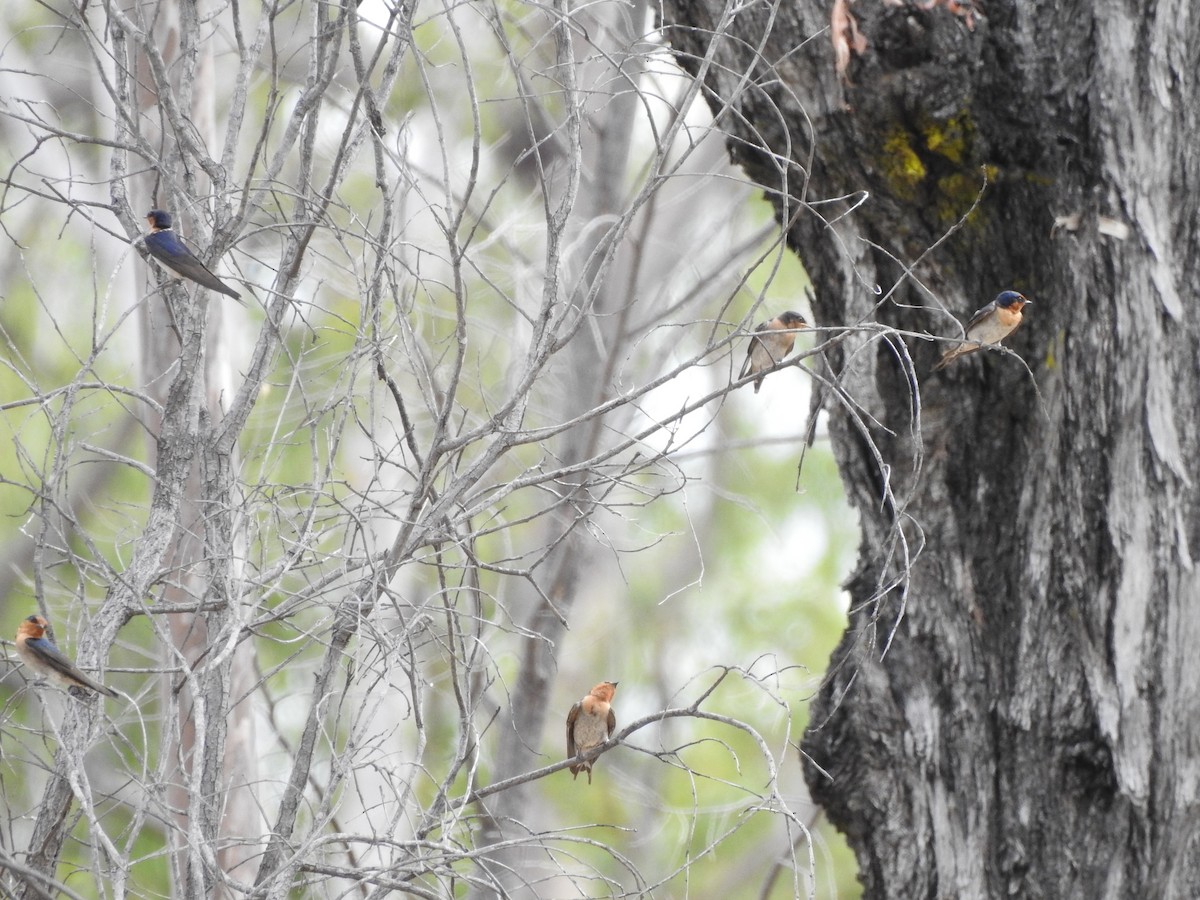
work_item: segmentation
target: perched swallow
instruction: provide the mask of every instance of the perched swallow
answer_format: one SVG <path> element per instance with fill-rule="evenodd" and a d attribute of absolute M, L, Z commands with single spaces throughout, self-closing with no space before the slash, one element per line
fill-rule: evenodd
<path fill-rule="evenodd" d="M 751 338 L 744 364 L 738 376 L 739 380 L 747 375 L 763 372 L 783 360 L 793 348 L 796 335 L 794 330 L 808 326 L 806 321 L 799 313 L 789 310 L 756 327 L 755 334 Z M 766 375 L 762 375 L 754 381 L 754 392 L 758 393 Z"/>
<path fill-rule="evenodd" d="M 933 370 L 938 372 L 959 357 L 979 350 L 986 345 L 997 344 L 1014 331 L 1021 323 L 1023 306 L 1032 302 L 1016 291 L 1003 291 L 993 301 L 975 312 L 965 328 L 965 342 L 947 350 Z"/>
<path fill-rule="evenodd" d="M 23 662 L 36 673 L 53 679 L 67 686 L 73 696 L 87 695 L 83 688 L 114 697 L 119 696 L 114 690 L 93 680 L 84 674 L 63 654 L 46 634 L 50 622 L 40 615 L 32 615 L 21 621 L 16 638 L 16 649 Z"/>
<path fill-rule="evenodd" d="M 163 210 L 151 210 L 146 216 L 150 229 L 144 240 L 149 253 L 165 267 L 175 273 L 177 277 L 183 277 L 196 282 L 207 288 L 240 300 L 240 294 L 227 286 L 201 262 L 184 244 L 172 228 L 172 216 Z"/>
<path fill-rule="evenodd" d="M 615 714 L 610 704 L 618 683 L 605 681 L 593 687 L 589 694 L 572 706 L 567 718 L 567 757 L 573 758 L 604 743 L 612 734 L 616 725 Z M 580 771 L 587 771 L 589 783 L 593 780 L 591 773 L 595 759 L 575 763 L 569 767 L 574 779 Z"/>

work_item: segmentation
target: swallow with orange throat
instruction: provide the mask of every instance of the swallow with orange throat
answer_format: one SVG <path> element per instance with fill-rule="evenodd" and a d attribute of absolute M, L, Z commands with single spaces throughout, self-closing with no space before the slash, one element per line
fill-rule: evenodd
<path fill-rule="evenodd" d="M 765 378 L 765 372 L 783 360 L 793 350 L 797 330 L 808 326 L 806 320 L 798 313 L 788 309 L 772 319 L 757 326 L 748 346 L 746 358 L 738 377 L 740 379 L 752 374 L 760 375 L 754 380 L 754 392 L 758 393 Z"/>
<path fill-rule="evenodd" d="M 72 696 L 85 697 L 88 691 L 105 694 L 112 697 L 119 696 L 116 691 L 90 678 L 77 668 L 58 648 L 47 634 L 50 625 L 47 619 L 40 615 L 32 615 L 22 620 L 17 630 L 16 643 L 17 653 L 23 662 L 36 673 L 65 685 Z"/>
<path fill-rule="evenodd" d="M 618 682 L 603 681 L 592 688 L 589 694 L 573 705 L 567 717 L 567 757 L 573 759 L 602 744 L 612 736 L 616 726 L 616 719 L 611 704 Z M 574 780 L 581 771 L 587 772 L 590 785 L 595 758 L 569 765 Z"/>
<path fill-rule="evenodd" d="M 945 352 L 940 360 L 934 367 L 934 371 L 942 370 L 957 358 L 977 351 L 988 345 L 998 344 L 1019 326 L 1023 317 L 1022 308 L 1032 302 L 1016 291 L 1007 290 L 1002 292 L 990 303 L 975 312 L 967 324 L 965 330 L 965 340 Z"/>

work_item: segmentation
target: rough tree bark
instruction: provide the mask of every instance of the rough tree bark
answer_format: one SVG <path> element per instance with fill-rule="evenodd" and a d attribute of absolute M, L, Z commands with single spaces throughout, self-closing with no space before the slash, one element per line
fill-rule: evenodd
<path fill-rule="evenodd" d="M 163 707 L 175 713 L 169 752 L 177 768 L 166 793 L 178 827 L 171 831 L 175 897 L 229 897 L 228 888 L 219 884 L 202 848 L 221 845 L 215 855 L 218 869 L 237 880 L 249 881 L 259 846 L 243 846 L 244 836 L 263 834 L 266 825 L 249 786 L 259 782 L 252 689 L 256 677 L 251 643 L 242 641 L 234 652 L 209 655 L 248 616 L 242 569 L 247 536 L 234 526 L 236 447 L 223 448 L 211 435 L 211 423 L 223 421 L 226 399 L 237 390 L 233 357 L 250 332 L 247 319 L 214 296 L 206 300 L 202 363 L 194 389 L 201 396 L 194 462 L 179 512 L 179 523 L 169 555 L 178 577 L 163 587 L 162 599 L 185 609 L 207 599 L 203 612 L 168 615 L 165 629 L 172 637 L 163 666 L 184 662 L 189 672 L 178 684 L 163 685 Z M 202 40 L 201 18 L 214 12 L 201 3 L 164 8 L 151 22 L 155 41 L 161 49 L 170 85 L 157 83 L 148 56 L 136 55 L 141 135 L 163 151 L 159 165 L 135 178 L 135 209 L 164 207 L 173 211 L 185 235 L 203 233 L 202 207 L 179 187 L 189 185 L 194 195 L 206 198 L 214 187 L 203 167 L 194 167 L 161 112 L 163 89 L 171 89 L 206 148 L 221 148 L 224 134 L 217 124 L 214 42 Z M 191 302 L 180 284 L 165 286 L 162 300 L 141 304 L 143 383 L 154 398 L 165 403 L 162 374 L 174 366 L 178 345 L 169 339 L 171 311 Z"/>
<path fill-rule="evenodd" d="M 833 446 L 863 526 L 860 567 L 851 581 L 852 620 L 813 712 L 803 747 L 810 789 L 855 848 L 867 897 L 1200 897 L 1198 680 L 1191 664 L 1200 623 L 1190 612 L 1198 597 L 1200 374 L 1195 307 L 1198 225 L 1191 193 L 1200 178 L 1195 87 L 1200 58 L 1193 7 L 1184 1 L 1072 4 L 990 0 L 973 22 L 949 9 L 862 0 L 850 8 L 867 43 L 838 77 L 829 3 L 733 4 L 667 1 L 663 8 L 665 34 L 685 66 L 704 81 L 733 155 L 766 189 L 814 281 L 814 315 L 826 327 L 884 323 L 909 334 L 831 330 L 827 356 L 846 393 L 876 419 L 868 436 L 854 426 L 843 405 L 829 403 Z M 984 352 L 931 376 L 937 347 L 918 334 L 959 335 L 947 311 L 961 319 L 1006 287 L 1026 292 L 1035 303 L 1008 345 L 1021 357 Z"/>

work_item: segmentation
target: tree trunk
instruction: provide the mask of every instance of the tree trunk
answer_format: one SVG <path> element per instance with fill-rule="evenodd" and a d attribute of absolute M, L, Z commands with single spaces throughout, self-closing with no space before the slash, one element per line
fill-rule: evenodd
<path fill-rule="evenodd" d="M 846 402 L 827 401 L 833 445 L 863 529 L 850 626 L 833 658 L 803 745 L 809 787 L 856 850 L 867 897 L 1187 897 L 1200 895 L 1200 836 L 1195 827 L 1200 733 L 1196 676 L 1187 663 L 1200 637 L 1200 619 L 1188 612 L 1200 593 L 1193 557 L 1200 542 L 1198 328 L 1194 308 L 1198 224 L 1188 189 L 1200 179 L 1195 85 L 1200 59 L 1193 9 L 1187 2 L 1069 4 L 991 0 L 978 16 L 864 0 L 849 8 L 867 42 L 853 53 L 853 32 L 839 28 L 851 55 L 843 78 L 838 75 L 828 4 L 743 5 L 731 16 L 717 2 L 668 2 L 662 24 L 682 64 L 704 81 L 732 154 L 767 190 L 814 282 L 814 311 Z M 1004 289 L 1020 290 L 1033 301 L 1006 354 L 981 351 L 931 375 L 938 348 L 919 334 L 960 337 L 956 323 Z"/>
<path fill-rule="evenodd" d="M 233 357 L 235 349 L 246 355 L 247 320 L 241 310 L 221 298 L 172 285 L 143 305 L 143 382 L 161 403 L 164 390 L 160 374 L 171 369 L 179 346 L 170 339 L 169 320 L 187 318 L 179 312 L 185 304 L 196 304 L 197 327 L 202 328 L 203 357 L 195 388 L 200 415 L 193 459 L 170 554 L 177 578 L 163 588 L 163 599 L 184 608 L 209 602 L 206 610 L 168 616 L 164 667 L 182 661 L 189 671 L 177 684 L 163 684 L 163 706 L 177 715 L 169 752 L 176 768 L 166 793 L 177 827 L 171 831 L 174 897 L 229 897 L 229 888 L 217 883 L 213 863 L 204 853 L 216 845 L 216 868 L 235 879 L 250 881 L 261 848 L 254 842 L 266 827 L 250 786 L 258 782 L 254 711 L 249 689 L 256 679 L 251 644 L 225 654 L 212 653 L 248 615 L 242 596 L 245 534 L 235 533 L 233 511 L 236 504 L 233 447 L 222 452 L 211 432 L 227 411 L 223 399 L 237 394 Z M 193 166 L 160 113 L 163 89 L 171 89 L 204 147 L 217 155 L 225 134 L 216 125 L 213 42 L 203 40 L 201 20 L 206 4 L 192 3 L 166 8 L 153 21 L 155 39 L 173 79 L 170 85 L 156 84 L 147 59 L 141 58 L 142 130 L 163 150 L 160 165 L 133 182 L 141 189 L 145 209 L 162 206 L 176 214 L 178 225 L 201 248 L 210 241 L 195 241 L 205 225 L 200 198 L 214 191 L 205 169 Z"/>

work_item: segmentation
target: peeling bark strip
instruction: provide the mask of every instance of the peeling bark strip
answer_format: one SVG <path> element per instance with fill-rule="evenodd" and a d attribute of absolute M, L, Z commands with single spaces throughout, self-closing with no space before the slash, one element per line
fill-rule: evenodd
<path fill-rule="evenodd" d="M 684 66 L 701 74 L 733 157 L 764 185 L 813 279 L 821 326 L 877 321 L 910 332 L 957 336 L 955 323 L 1003 288 L 1024 292 L 1037 304 L 1009 345 L 1026 362 L 991 352 L 930 378 L 936 345 L 904 336 L 920 376 L 914 386 L 900 369 L 895 344 L 851 334 L 829 354 L 846 390 L 880 423 L 871 436 L 885 457 L 883 470 L 840 412 L 830 415 L 835 451 L 864 529 L 851 626 L 835 656 L 804 743 L 810 787 L 856 850 L 867 897 L 1187 897 L 1200 895 L 1200 843 L 1196 838 L 1200 686 L 1192 658 L 1200 637 L 1195 549 L 1200 542 L 1200 371 L 1196 366 L 1198 219 L 1185 191 L 1200 182 L 1197 14 L 1188 2 L 1077 5 L 991 0 L 970 23 L 950 8 L 860 0 L 850 9 L 867 43 L 862 55 L 835 57 L 827 4 L 742 5 L 732 18 L 719 2 L 664 2 L 663 30 Z M 879 502 L 883 476 L 897 494 L 895 511 Z M 918 553 L 910 569 L 897 564 L 896 547 Z"/>

